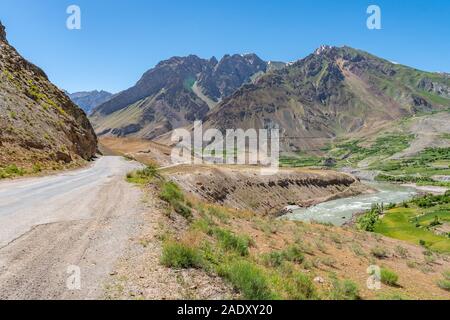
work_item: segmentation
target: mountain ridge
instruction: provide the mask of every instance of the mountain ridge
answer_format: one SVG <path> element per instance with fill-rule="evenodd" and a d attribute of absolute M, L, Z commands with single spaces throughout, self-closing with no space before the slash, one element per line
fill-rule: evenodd
<path fill-rule="evenodd" d="M 344 46 L 338 47 L 322 46 L 313 53 L 281 69 L 261 77 L 256 83 L 243 86 L 209 113 L 205 119 L 205 127 L 213 127 L 221 130 L 237 128 L 247 129 L 251 128 L 258 129 L 280 128 L 284 151 L 296 151 L 322 148 L 333 139 L 337 137 L 361 131 L 371 127 L 407 116 L 422 112 L 442 110 L 450 106 L 450 100 L 446 93 L 450 87 L 450 82 L 439 74 L 426 72 L 400 65 L 394 64 L 363 51 Z"/>
<path fill-rule="evenodd" d="M 252 53 L 245 55 L 226 55 L 219 61 L 214 57 L 205 60 L 195 55 L 183 57 L 174 57 L 160 62 L 153 68 L 145 72 L 136 85 L 119 93 L 95 109 L 91 117 L 97 132 L 101 135 L 109 134 L 120 136 L 134 135 L 151 139 L 175 129 L 189 124 L 196 120 L 200 120 L 204 118 L 211 108 L 230 92 L 233 92 L 243 84 L 252 81 L 251 77 L 257 73 L 266 70 L 268 64 Z"/>
<path fill-rule="evenodd" d="M 112 93 L 102 90 L 93 90 L 91 91 L 83 91 L 71 93 L 66 93 L 75 104 L 77 105 L 88 114 L 89 114 L 97 107 L 110 99 L 113 95 Z"/>

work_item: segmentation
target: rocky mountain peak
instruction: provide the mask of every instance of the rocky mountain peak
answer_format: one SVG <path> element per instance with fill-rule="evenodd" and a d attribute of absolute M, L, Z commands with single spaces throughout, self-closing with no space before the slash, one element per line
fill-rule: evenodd
<path fill-rule="evenodd" d="M 329 51 L 334 48 L 333 46 L 325 45 L 321 45 L 320 47 L 315 50 L 314 54 L 316 55 L 320 55 L 325 52 Z"/>

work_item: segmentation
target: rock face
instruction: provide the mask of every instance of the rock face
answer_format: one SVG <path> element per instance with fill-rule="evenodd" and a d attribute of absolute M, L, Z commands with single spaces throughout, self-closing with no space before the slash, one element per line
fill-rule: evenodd
<path fill-rule="evenodd" d="M 101 90 L 102 91 L 94 90 L 95 91 L 81 92 L 76 92 L 68 95 L 73 102 L 77 105 L 89 115 L 93 110 L 93 109 L 109 100 L 114 94 Z"/>
<path fill-rule="evenodd" d="M 5 28 L 1 23 L 0 21 L 0 41 L 6 41 L 6 33 Z"/>
<path fill-rule="evenodd" d="M 253 75 L 266 71 L 267 64 L 254 54 L 225 56 L 219 61 L 214 58 L 206 60 L 193 55 L 185 57 L 174 57 L 168 60 L 160 62 L 156 67 L 146 72 L 136 85 L 116 95 L 95 109 L 91 117 L 97 132 L 101 135 L 134 136 L 152 139 L 168 132 L 173 129 L 191 124 L 196 120 L 201 120 L 218 101 L 235 91 L 245 83 L 251 82 Z"/>
<path fill-rule="evenodd" d="M 46 75 L 41 69 L 22 58 L 17 52 L 6 40 L 4 27 L 0 24 L 0 147 L 0 166 L 16 165 L 26 167 L 38 164 L 43 167 L 51 166 L 59 162 L 65 163 L 82 159 L 91 159 L 97 151 L 97 139 L 92 127 L 84 112 L 71 102 L 66 95 L 49 81 Z"/>
<path fill-rule="evenodd" d="M 225 55 L 220 62 L 212 58 L 205 71 L 199 76 L 199 84 L 203 89 L 204 94 L 216 101 L 232 94 L 244 84 L 250 81 L 252 76 L 258 73 L 265 73 L 267 68 L 267 63 L 254 54 L 248 54 L 244 55 Z"/>
<path fill-rule="evenodd" d="M 252 128 L 259 129 L 280 128 L 283 151 L 316 150 L 329 143 L 332 138 L 354 133 L 361 133 L 384 123 L 424 111 L 442 110 L 450 106 L 450 98 L 448 97 L 449 79 L 441 74 L 424 72 L 391 63 L 362 51 L 346 47 L 341 48 L 322 46 L 312 54 L 297 62 L 262 76 L 253 84 L 245 85 L 215 108 L 204 120 L 206 129 L 213 127 L 221 130 L 237 128 L 248 129 Z"/>

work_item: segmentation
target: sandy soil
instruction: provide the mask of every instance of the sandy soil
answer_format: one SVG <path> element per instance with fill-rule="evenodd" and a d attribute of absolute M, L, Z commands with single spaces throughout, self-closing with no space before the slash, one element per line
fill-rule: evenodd
<path fill-rule="evenodd" d="M 399 159 L 415 155 L 426 148 L 444 148 L 450 146 L 450 140 L 441 138 L 443 134 L 450 134 L 450 113 L 446 112 L 442 112 L 437 114 L 424 117 L 420 117 L 413 119 L 408 129 L 408 131 L 416 135 L 416 137 L 409 147 L 401 152 L 392 156 L 391 159 Z"/>
<path fill-rule="evenodd" d="M 108 154 L 123 155 L 129 156 L 145 164 L 157 164 L 163 166 L 171 165 L 171 148 L 167 146 L 152 141 L 136 138 L 101 137 L 99 142 L 100 148 L 102 151 Z"/>
<path fill-rule="evenodd" d="M 433 186 L 419 186 L 416 184 L 413 183 L 409 184 L 401 184 L 403 185 L 401 186 L 412 187 L 420 191 L 437 195 L 441 195 L 445 194 L 448 189 L 447 187 Z"/>
<path fill-rule="evenodd" d="M 190 269 L 177 270 L 165 267 L 160 262 L 162 254 L 162 238 L 169 234 L 179 236 L 189 227 L 187 221 L 176 213 L 167 214 L 167 205 L 160 200 L 154 186 L 150 185 L 145 187 L 143 202 L 146 208 L 142 223 L 124 254 L 117 262 L 105 287 L 105 299 L 123 300 L 138 299 L 165 300 L 172 299 L 194 299 L 198 300 L 233 299 L 236 295 L 235 291 L 219 277 L 213 274 L 209 274 L 202 270 Z"/>

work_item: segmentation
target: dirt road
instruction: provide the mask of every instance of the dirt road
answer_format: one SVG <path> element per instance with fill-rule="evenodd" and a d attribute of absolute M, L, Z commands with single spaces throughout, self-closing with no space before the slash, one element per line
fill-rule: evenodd
<path fill-rule="evenodd" d="M 102 157 L 89 168 L 49 177 L 0 182 L 0 299 L 92 299 L 102 296 L 104 279 L 109 275 L 114 264 L 126 248 L 130 238 L 141 222 L 144 209 L 140 201 L 141 191 L 124 180 L 125 173 L 138 167 L 138 163 L 126 161 L 121 157 Z"/>

